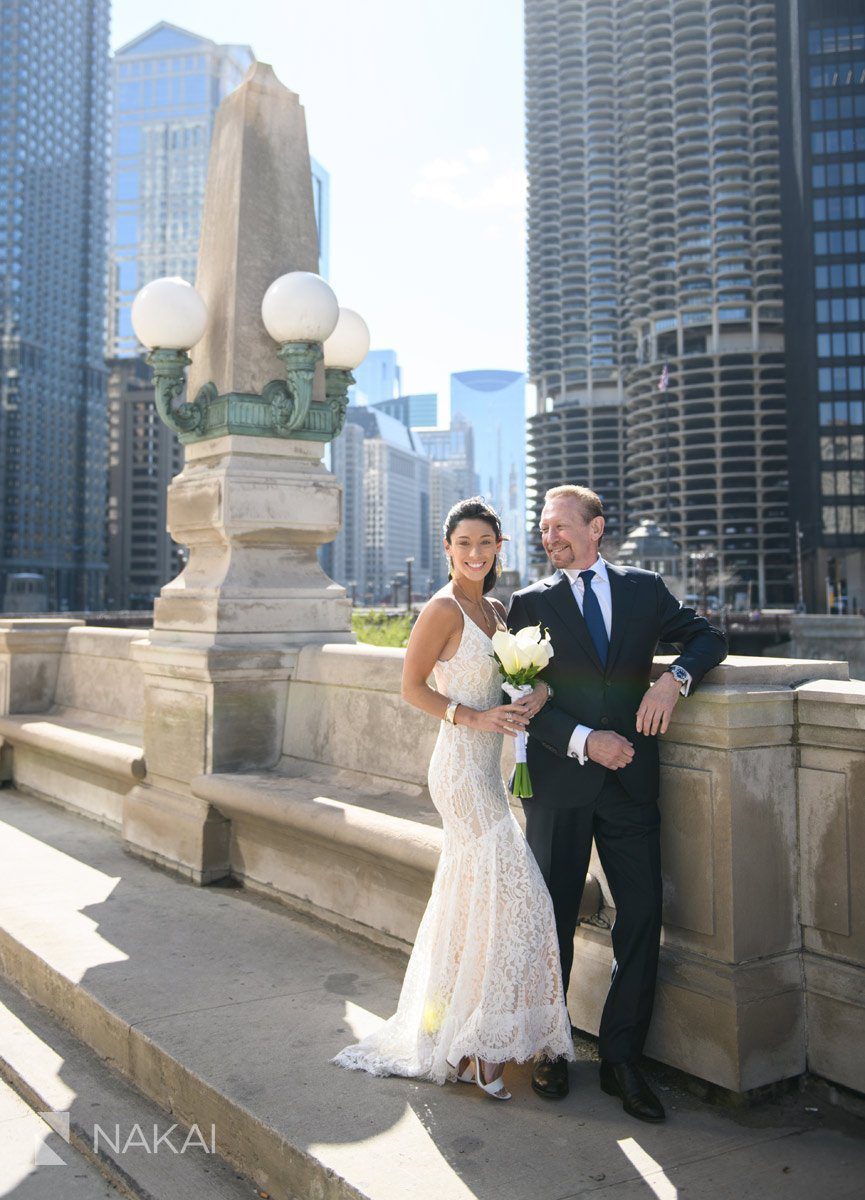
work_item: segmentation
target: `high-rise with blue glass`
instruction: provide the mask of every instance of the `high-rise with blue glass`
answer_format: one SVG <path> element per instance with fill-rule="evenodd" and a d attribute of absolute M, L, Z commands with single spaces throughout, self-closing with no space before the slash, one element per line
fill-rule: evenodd
<path fill-rule="evenodd" d="M 396 351 L 390 349 L 380 350 L 372 349 L 362 363 L 353 373 L 356 382 L 349 391 L 351 405 L 370 406 L 397 399 L 401 393 L 401 369 L 398 362 Z"/>
<path fill-rule="evenodd" d="M 503 564 L 507 569 L 518 571 L 521 577 L 526 577 L 526 443 L 525 376 L 519 372 L 503 370 L 475 370 L 456 373 L 451 375 L 451 419 L 463 418 L 471 424 L 473 432 L 474 468 L 480 481 L 480 492 L 499 513 L 509 540 L 503 549 Z"/>
<path fill-rule="evenodd" d="M 394 417 L 410 428 L 431 428 L 437 426 L 438 408 L 438 396 L 434 393 L 400 395 L 395 398 L 378 401 L 373 406 Z"/>
<path fill-rule="evenodd" d="M 785 300 L 788 370 L 788 408 L 792 515 L 801 537 L 805 600 L 809 609 L 854 611 L 865 607 L 865 307 L 865 13 L 861 0 L 778 0 L 782 159 Z"/>
<path fill-rule="evenodd" d="M 120 356 L 138 353 L 140 349 L 131 327 L 130 310 L 135 294 L 148 280 L 168 274 L 195 280 L 200 227 L 212 129 L 216 112 L 223 99 L 240 83 L 255 55 L 246 45 L 223 45 L 162 21 L 116 51 L 113 64 L 114 124 L 112 139 L 110 324 L 109 337 L 110 354 Z M 313 190 L 320 241 L 320 272 L 326 276 L 329 268 L 329 175 L 313 160 Z"/>
<path fill-rule="evenodd" d="M 150 279 L 175 274 L 194 282 L 211 134 L 216 111 L 223 98 L 239 84 L 255 55 L 248 46 L 221 45 L 162 21 L 115 52 L 113 64 L 114 122 L 112 134 L 110 316 L 109 345 L 111 355 L 135 355 L 141 350 L 132 329 L 130 314 L 135 293 Z"/>
<path fill-rule="evenodd" d="M 2 523 L 0 550 L 0 595 L 14 596 L 17 575 L 40 576 L 50 610 L 81 610 L 100 606 L 105 579 L 106 381 L 104 357 L 108 95 L 109 91 L 109 0 L 66 0 L 63 4 L 29 0 L 4 0 L 0 9 L 0 460 Z"/>

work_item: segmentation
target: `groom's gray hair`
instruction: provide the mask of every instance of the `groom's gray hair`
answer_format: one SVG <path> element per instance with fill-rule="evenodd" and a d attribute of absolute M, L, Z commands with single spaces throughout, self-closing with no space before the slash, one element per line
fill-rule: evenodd
<path fill-rule="evenodd" d="M 599 495 L 587 487 L 576 485 L 567 484 L 554 487 L 546 492 L 544 498 L 545 502 L 555 499 L 569 497 L 577 501 L 584 519 L 587 523 L 597 516 L 604 517 L 603 503 Z"/>

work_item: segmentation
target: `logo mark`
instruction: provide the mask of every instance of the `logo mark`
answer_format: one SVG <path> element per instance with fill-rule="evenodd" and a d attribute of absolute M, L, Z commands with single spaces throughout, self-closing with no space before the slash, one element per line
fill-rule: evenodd
<path fill-rule="evenodd" d="M 68 1144 L 70 1143 L 70 1116 L 68 1112 L 50 1111 L 44 1111 L 36 1113 L 57 1134 Z M 35 1150 L 35 1166 L 55 1165 L 66 1166 L 66 1162 L 43 1140 L 41 1135 L 37 1135 Z"/>

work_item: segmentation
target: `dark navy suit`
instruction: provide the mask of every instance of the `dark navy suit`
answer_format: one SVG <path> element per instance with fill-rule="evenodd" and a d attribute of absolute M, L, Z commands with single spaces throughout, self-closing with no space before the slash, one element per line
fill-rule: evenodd
<path fill-rule="evenodd" d="M 600 1054 L 609 1062 L 625 1062 L 640 1055 L 651 1018 L 661 930 L 660 816 L 658 807 L 659 761 L 657 738 L 636 733 L 636 712 L 649 685 L 653 658 L 659 642 L 672 643 L 682 650 L 676 662 L 690 672 L 692 694 L 705 674 L 724 659 L 728 648 L 723 634 L 702 617 L 676 600 L 656 573 L 607 563 L 612 613 L 607 663 L 602 664 L 566 575 L 560 571 L 513 595 L 507 621 L 512 632 L 536 623 L 549 630 L 555 655 L 542 674 L 555 694 L 529 724 L 528 763 L 535 796 L 523 802 L 529 842 L 548 885 L 554 905 L 566 994 L 573 960 L 573 942 L 593 837 L 616 907 L 613 975 L 600 1026 Z M 616 732 L 631 741 L 635 751 L 632 761 L 617 772 L 567 755 L 575 725 Z"/>

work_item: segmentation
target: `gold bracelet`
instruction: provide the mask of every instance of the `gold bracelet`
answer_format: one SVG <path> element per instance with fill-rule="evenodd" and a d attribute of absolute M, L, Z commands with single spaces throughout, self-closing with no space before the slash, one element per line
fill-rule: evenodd
<path fill-rule="evenodd" d="M 455 701 L 450 701 L 446 709 L 443 720 L 455 726 L 455 715 L 456 711 L 459 706 L 459 702 Z"/>

